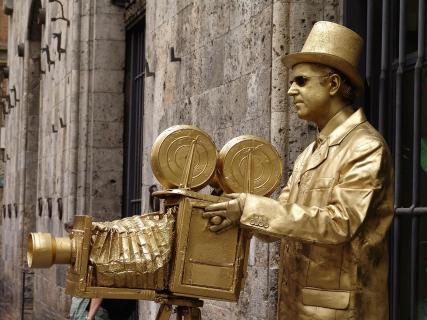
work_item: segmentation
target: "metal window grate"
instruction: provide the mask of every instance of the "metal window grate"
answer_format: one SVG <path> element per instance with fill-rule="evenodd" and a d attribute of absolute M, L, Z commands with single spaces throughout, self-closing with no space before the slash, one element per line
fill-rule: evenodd
<path fill-rule="evenodd" d="M 427 170 L 422 168 L 422 159 L 427 159 L 427 150 L 421 151 L 422 139 L 427 139 L 427 63 L 425 59 L 426 51 L 426 22 L 427 14 L 425 0 L 375 0 L 355 1 L 345 0 L 344 5 L 344 23 L 364 36 L 366 40 L 366 69 L 367 88 L 364 104 L 368 106 L 367 113 L 371 121 L 386 138 L 392 150 L 395 161 L 395 211 L 396 215 L 391 232 L 390 289 L 390 318 L 394 320 L 401 319 L 427 319 Z"/>
<path fill-rule="evenodd" d="M 144 92 L 144 73 L 145 49 L 144 45 L 145 37 L 145 20 L 141 19 L 138 23 L 134 24 L 132 28 L 127 31 L 126 50 L 126 82 L 125 89 L 126 93 L 125 110 L 125 163 L 123 214 L 125 216 L 129 216 L 141 213 L 141 196 L 142 178 L 143 132 Z"/>

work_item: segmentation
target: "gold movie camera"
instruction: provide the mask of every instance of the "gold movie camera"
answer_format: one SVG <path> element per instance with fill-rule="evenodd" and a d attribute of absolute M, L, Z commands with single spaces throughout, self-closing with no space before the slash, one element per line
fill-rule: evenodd
<path fill-rule="evenodd" d="M 237 301 L 244 281 L 249 245 L 247 233 L 239 228 L 233 228 L 219 234 L 209 231 L 209 225 L 222 223 L 219 216 L 209 220 L 201 218 L 205 207 L 213 203 L 230 200 L 225 197 L 204 194 L 196 192 L 209 184 L 226 192 L 244 192 L 268 196 L 278 187 L 282 171 L 280 157 L 270 143 L 258 137 L 246 135 L 232 139 L 218 152 L 211 138 L 203 131 L 193 126 L 179 125 L 170 128 L 161 133 L 154 143 L 151 155 L 151 165 L 154 175 L 166 190 L 154 192 L 154 196 L 164 199 L 163 211 L 144 214 L 110 222 L 93 222 L 90 216 L 75 216 L 74 227 L 69 237 L 56 238 L 47 233 L 31 233 L 28 240 L 28 263 L 31 268 L 47 268 L 55 264 L 69 264 L 66 285 L 66 293 L 73 296 L 147 300 L 155 301 L 162 304 L 157 319 L 169 319 L 173 305 L 177 305 L 178 319 L 200 319 L 201 298 Z"/>

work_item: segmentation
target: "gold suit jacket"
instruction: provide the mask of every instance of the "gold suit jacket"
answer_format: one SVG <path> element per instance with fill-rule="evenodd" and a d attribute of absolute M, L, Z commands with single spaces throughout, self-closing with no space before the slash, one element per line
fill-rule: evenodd
<path fill-rule="evenodd" d="M 387 233 L 393 217 L 393 172 L 389 150 L 383 138 L 366 120 L 363 111 L 359 109 L 333 130 L 315 150 L 312 142 L 297 159 L 292 175 L 278 200 L 247 194 L 240 224 L 262 234 L 280 237 L 282 240 L 278 319 L 294 320 L 299 319 L 342 320 L 346 319 L 377 320 L 388 319 L 387 277 L 388 267 Z"/>

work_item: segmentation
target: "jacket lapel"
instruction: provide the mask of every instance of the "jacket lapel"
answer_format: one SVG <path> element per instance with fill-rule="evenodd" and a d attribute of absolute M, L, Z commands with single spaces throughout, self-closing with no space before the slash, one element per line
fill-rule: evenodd
<path fill-rule="evenodd" d="M 360 108 L 344 122 L 333 131 L 324 142 L 313 151 L 314 142 L 307 148 L 310 150 L 307 154 L 307 156 L 302 159 L 302 162 L 300 174 L 298 178 L 298 184 L 301 178 L 306 172 L 314 169 L 324 162 L 327 158 L 329 149 L 329 147 L 335 145 L 340 144 L 343 139 L 356 127 L 367 120 L 361 108 Z"/>
<path fill-rule="evenodd" d="M 326 139 L 325 141 L 312 152 L 310 154 L 306 159 L 306 164 L 304 165 L 303 166 L 300 177 L 304 175 L 307 171 L 314 169 L 327 159 L 329 148 L 329 139 Z"/>

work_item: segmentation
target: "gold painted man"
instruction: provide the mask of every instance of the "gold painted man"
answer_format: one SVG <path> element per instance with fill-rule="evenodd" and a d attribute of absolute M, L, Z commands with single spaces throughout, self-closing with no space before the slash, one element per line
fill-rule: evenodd
<path fill-rule="evenodd" d="M 293 320 L 306 319 L 338 320 L 350 319 L 377 320 L 388 319 L 387 277 L 388 271 L 387 233 L 393 217 L 393 173 L 389 150 L 382 136 L 368 123 L 362 110 L 353 107 L 353 98 L 363 91 L 363 82 L 357 70 L 357 66 L 363 43 L 359 35 L 347 28 L 330 22 L 319 22 L 314 25 L 301 52 L 284 56 L 283 63 L 292 70 L 293 76 L 288 94 L 293 97 L 296 110 L 301 119 L 314 122 L 318 128 L 317 139 L 307 147 L 297 159 L 290 179 L 277 200 L 249 194 L 234 194 L 232 201 L 210 205 L 206 210 L 205 217 L 223 216 L 222 223 L 210 227 L 212 231 L 220 232 L 237 225 L 260 234 L 281 239 L 281 270 L 279 288 L 279 319 Z"/>

